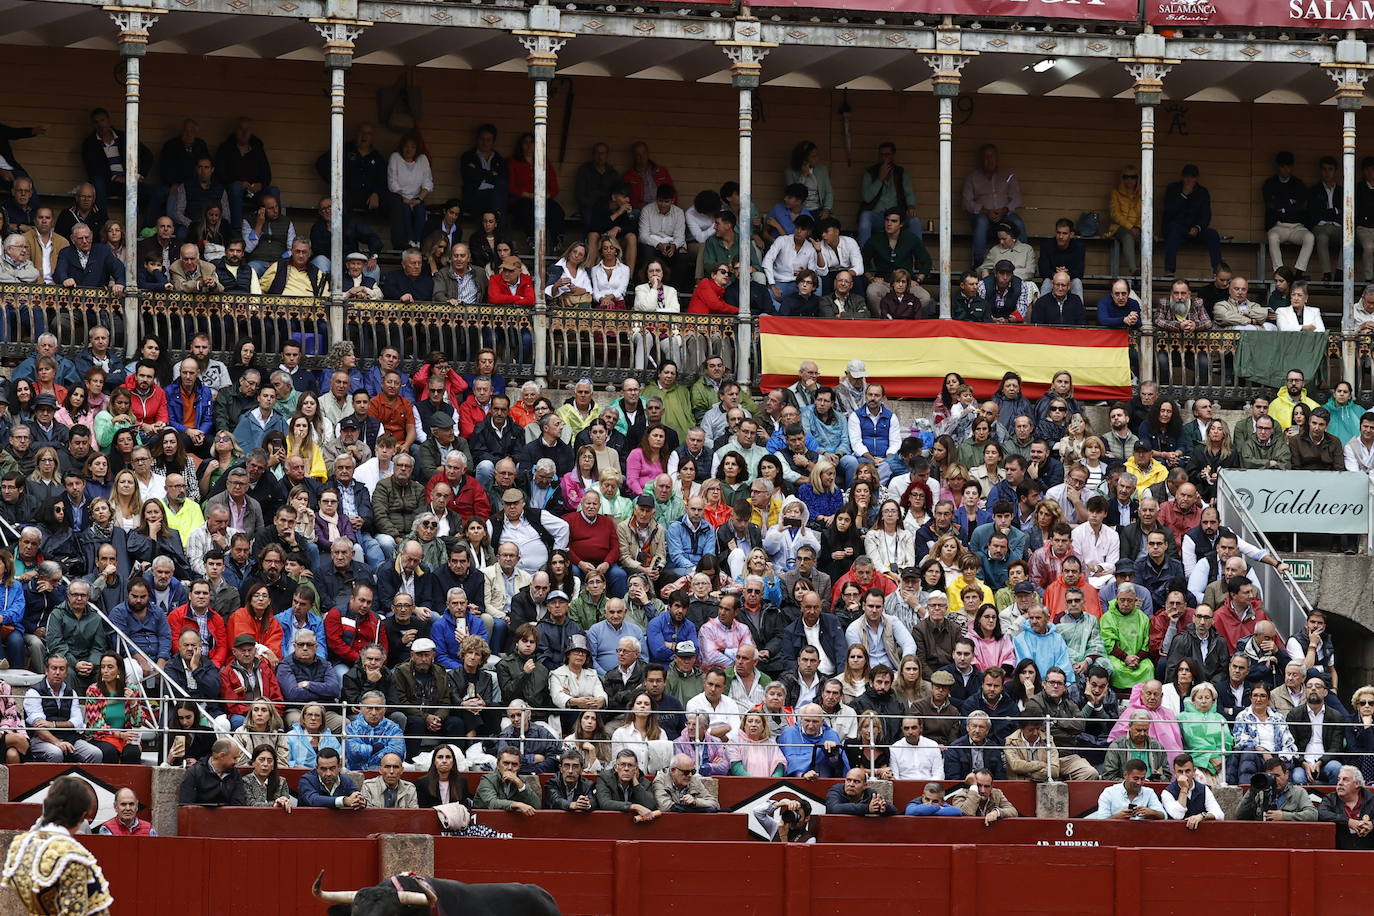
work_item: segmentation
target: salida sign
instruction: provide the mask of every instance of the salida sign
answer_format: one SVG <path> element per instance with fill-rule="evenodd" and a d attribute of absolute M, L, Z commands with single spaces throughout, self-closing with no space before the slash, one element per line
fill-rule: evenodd
<path fill-rule="evenodd" d="M 1345 472 L 1255 470 L 1251 471 L 1223 471 L 1225 478 L 1241 504 L 1262 531 L 1343 534 L 1363 534 L 1369 527 L 1369 479 L 1365 474 Z"/>
<path fill-rule="evenodd" d="M 1147 0 L 1146 17 L 1148 22 L 1157 26 L 1180 25 L 1228 25 L 1262 27 L 1310 27 L 1367 28 L 1374 22 L 1374 0 L 1286 0 L 1279 2 L 1260 0 Z"/>

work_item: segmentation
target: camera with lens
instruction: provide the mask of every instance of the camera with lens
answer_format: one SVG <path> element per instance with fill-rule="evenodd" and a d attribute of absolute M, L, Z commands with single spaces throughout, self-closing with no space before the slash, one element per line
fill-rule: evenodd
<path fill-rule="evenodd" d="M 1275 783 L 1267 773 L 1261 772 L 1253 775 L 1250 783 L 1251 791 L 1256 797 L 1256 808 L 1261 815 L 1266 812 L 1277 809 L 1275 794 Z"/>

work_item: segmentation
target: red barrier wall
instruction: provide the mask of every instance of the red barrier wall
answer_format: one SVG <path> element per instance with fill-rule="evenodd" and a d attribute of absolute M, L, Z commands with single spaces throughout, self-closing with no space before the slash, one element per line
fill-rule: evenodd
<path fill-rule="evenodd" d="M 697 916 L 723 909 L 752 916 L 853 916 L 857 913 L 1022 914 L 1111 914 L 1133 916 L 1176 913 L 1366 916 L 1374 889 L 1374 871 L 1366 854 L 1298 849 L 1123 848 L 1002 845 L 821 844 L 800 847 L 750 842 L 701 843 L 544 839 L 494 841 L 442 838 L 435 843 L 436 877 L 476 882 L 517 881 L 542 885 L 554 895 L 564 915 Z M 323 912 L 308 888 L 320 868 L 328 868 L 330 889 L 352 889 L 377 883 L 378 841 L 335 837 L 325 844 L 275 839 L 93 837 L 81 838 L 101 862 L 116 899 L 113 916 L 185 916 L 190 913 L 230 916 L 301 916 Z M 1292 831 L 1255 838 L 1257 842 L 1300 842 Z M 1210 832 L 1184 833 L 1180 827 L 1173 839 L 1205 843 Z M 1117 824 L 1123 834 L 1145 835 L 1137 828 L 1168 825 Z"/>
<path fill-rule="evenodd" d="M 293 841 L 198 838 L 128 838 L 93 836 L 80 839 L 98 858 L 110 884 L 116 902 L 111 916 L 168 916 L 244 914 L 254 916 L 302 916 L 324 912 L 310 894 L 310 885 L 322 867 L 329 870 L 331 886 L 365 886 L 379 881 L 377 844 L 375 840 L 333 839 L 324 844 Z"/>
<path fill-rule="evenodd" d="M 72 771 L 79 771 L 92 780 L 106 784 L 113 790 L 125 787 L 131 788 L 144 806 L 151 804 L 151 767 L 139 765 L 88 765 L 39 763 L 28 762 L 8 767 L 9 783 L 9 797 L 6 801 L 17 799 L 30 790 L 47 784 L 57 777 Z"/>
<path fill-rule="evenodd" d="M 700 916 L 714 907 L 759 916 L 852 916 L 856 913 L 1021 914 L 1114 914 L 1124 916 L 1183 913 L 1320 916 L 1367 915 L 1374 877 L 1363 854 L 1290 850 L 1245 850 L 1034 847 L 994 845 L 923 846 L 843 845 L 787 846 L 757 843 L 678 844 L 520 839 L 498 843 L 444 838 L 436 843 L 436 876 L 468 881 L 516 880 L 540 884 L 553 894 L 565 916 L 581 914 Z"/>

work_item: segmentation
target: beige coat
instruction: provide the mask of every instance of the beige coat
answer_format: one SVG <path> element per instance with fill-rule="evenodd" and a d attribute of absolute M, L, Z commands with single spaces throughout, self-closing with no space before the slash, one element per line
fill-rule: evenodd
<path fill-rule="evenodd" d="M 379 808 L 384 808 L 384 794 L 386 787 L 382 777 L 380 775 L 364 780 L 361 790 L 368 807 Z M 411 809 L 418 808 L 417 792 L 412 782 L 402 779 L 399 785 L 396 803 L 394 807 L 398 809 Z"/>

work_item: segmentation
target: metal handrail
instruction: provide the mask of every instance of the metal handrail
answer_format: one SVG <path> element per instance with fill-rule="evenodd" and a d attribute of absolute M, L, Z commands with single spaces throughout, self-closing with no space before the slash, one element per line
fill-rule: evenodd
<path fill-rule="evenodd" d="M 1280 554 L 1273 546 L 1266 534 L 1257 524 L 1235 492 L 1224 471 L 1218 476 L 1217 491 L 1217 507 L 1223 523 L 1250 541 L 1261 547 L 1274 557 L 1279 558 Z M 1284 637 L 1298 631 L 1300 622 L 1294 612 L 1294 607 L 1302 611 L 1303 619 L 1314 610 L 1314 606 L 1289 571 L 1280 571 L 1267 565 L 1261 572 L 1262 580 L 1275 580 L 1282 585 L 1291 602 L 1288 608 L 1287 632 Z M 1265 582 L 1265 599 L 1267 606 L 1272 591 Z M 1230 514 L 1240 521 L 1238 525 L 1227 520 Z M 1273 618 L 1272 606 L 1265 610 Z"/>

